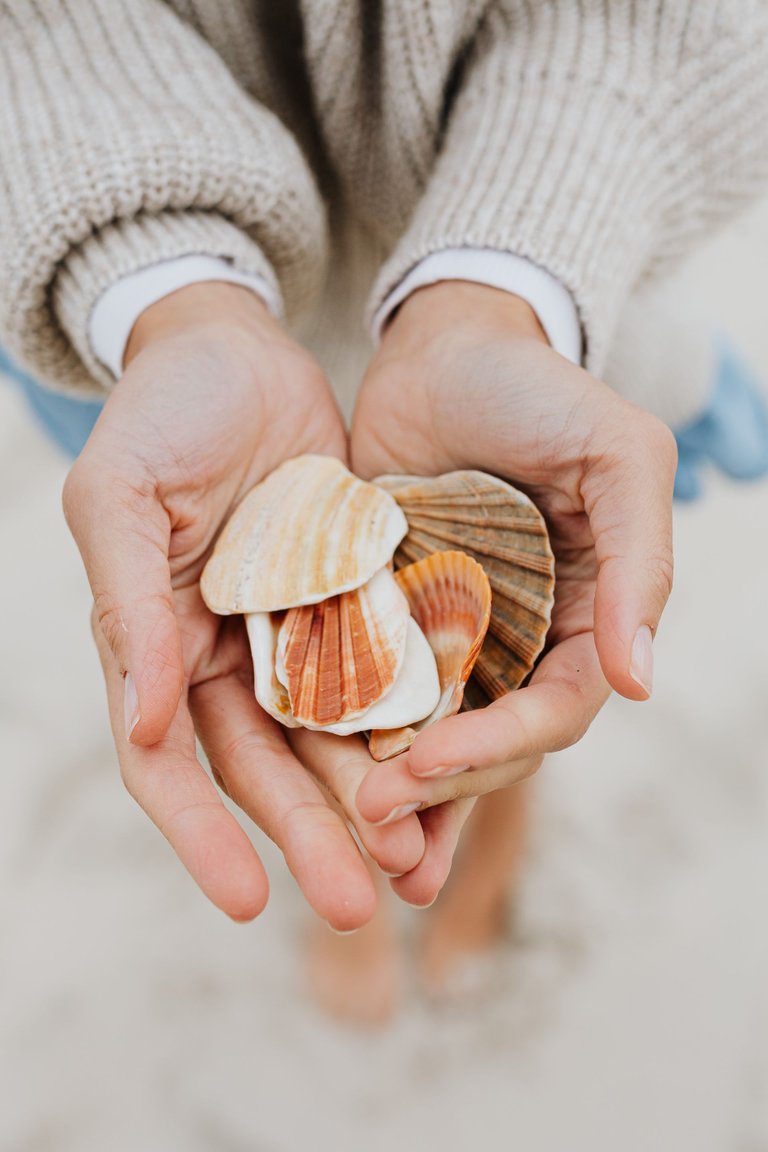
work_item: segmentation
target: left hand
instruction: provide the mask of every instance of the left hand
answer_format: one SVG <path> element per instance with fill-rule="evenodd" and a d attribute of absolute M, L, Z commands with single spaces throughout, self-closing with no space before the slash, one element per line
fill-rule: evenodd
<path fill-rule="evenodd" d="M 546 650 L 527 686 L 481 710 L 445 719 L 419 733 L 411 749 L 396 761 L 372 767 L 357 793 L 358 808 L 367 820 L 383 820 L 396 806 L 438 804 L 448 796 L 476 795 L 518 782 L 537 768 L 546 752 L 563 749 L 581 738 L 613 688 L 629 699 L 646 700 L 651 692 L 653 638 L 672 585 L 671 507 L 676 456 L 674 439 L 666 427 L 551 350 L 532 310 L 523 300 L 492 288 L 456 281 L 418 290 L 403 304 L 389 326 L 362 386 L 352 430 L 351 450 L 353 470 L 365 478 L 388 472 L 425 475 L 475 467 L 503 477 L 527 492 L 545 516 L 556 561 L 555 603 Z M 473 769 L 453 775 L 464 764 Z"/>
<path fill-rule="evenodd" d="M 219 787 L 276 842 L 311 907 L 335 929 L 359 928 L 374 912 L 376 897 L 370 874 L 347 824 L 352 824 L 372 858 L 389 872 L 412 870 L 424 853 L 424 834 L 415 816 L 389 827 L 371 828 L 357 813 L 353 794 L 370 761 L 362 739 L 353 742 L 306 732 L 292 747 L 286 730 L 260 709 L 253 694 L 253 669 L 242 619 L 212 615 L 202 600 L 198 579 L 217 532 L 243 494 L 285 460 L 306 451 L 345 458 L 347 445 L 343 425 L 320 367 L 288 337 L 257 296 L 244 288 L 214 282 L 190 285 L 151 305 L 139 318 L 128 345 L 125 374 L 115 386 L 87 444 L 64 485 L 64 509 L 82 555 L 94 595 L 94 631 L 103 667 L 118 758 L 126 787 L 166 837 L 203 892 L 235 920 L 253 919 L 266 904 L 269 883 L 256 850 L 197 759 L 195 735 L 199 735 Z"/>

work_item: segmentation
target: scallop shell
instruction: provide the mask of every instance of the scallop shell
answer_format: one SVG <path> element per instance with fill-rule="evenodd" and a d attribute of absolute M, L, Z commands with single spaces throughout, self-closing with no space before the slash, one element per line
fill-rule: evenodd
<path fill-rule="evenodd" d="M 285 462 L 248 493 L 225 526 L 201 577 L 201 590 L 208 608 L 219 614 L 270 612 L 315 603 L 362 586 L 387 564 L 408 528 L 404 515 L 390 495 L 381 488 L 357 479 L 334 457 L 306 455 Z"/>
<path fill-rule="evenodd" d="M 407 600 L 391 572 L 385 567 L 361 588 L 332 597 L 318 604 L 292 608 L 286 614 L 279 631 L 276 660 L 276 676 L 288 689 L 292 715 L 302 726 L 326 728 L 360 716 L 392 689 L 403 664 L 410 611 Z"/>
<path fill-rule="evenodd" d="M 550 620 L 554 594 L 554 561 L 543 518 L 528 497 L 500 479 L 478 471 L 461 471 L 434 478 L 383 476 L 374 482 L 392 494 L 408 518 L 409 530 L 394 556 L 397 569 L 436 553 L 457 548 L 481 564 L 489 580 L 493 595 L 489 631 L 474 670 L 474 678 L 490 699 L 495 699 L 518 687 L 530 672 L 543 647 Z"/>
<path fill-rule="evenodd" d="M 375 760 L 386 759 L 408 748 L 417 731 L 445 716 L 454 714 L 461 706 L 465 686 L 483 645 L 491 614 L 491 591 L 488 579 L 481 565 L 462 552 L 450 551 L 434 554 L 397 572 L 396 579 L 408 599 L 412 615 L 423 631 L 436 658 L 441 690 L 439 700 L 427 719 L 396 731 L 372 731 L 368 748 Z"/>
<path fill-rule="evenodd" d="M 288 691 L 278 679 L 275 670 L 275 658 L 279 630 L 284 618 L 284 613 L 255 613 L 244 616 L 252 655 L 254 671 L 254 690 L 257 701 L 265 711 L 285 726 L 293 728 L 300 726 L 297 721 L 293 718 Z"/>
<path fill-rule="evenodd" d="M 323 730 L 344 736 L 372 729 L 385 729 L 396 728 L 403 732 L 401 725 L 415 723 L 431 713 L 439 700 L 441 688 L 435 657 L 429 644 L 415 620 L 409 618 L 405 654 L 401 669 L 391 690 L 357 718 L 334 725 L 328 725 Z"/>

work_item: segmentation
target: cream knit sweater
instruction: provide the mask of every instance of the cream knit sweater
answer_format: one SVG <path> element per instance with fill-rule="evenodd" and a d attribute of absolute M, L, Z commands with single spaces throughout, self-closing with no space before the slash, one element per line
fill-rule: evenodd
<path fill-rule="evenodd" d="M 242 272 L 262 274 L 281 294 L 292 322 L 332 297 L 369 313 L 421 258 L 442 248 L 471 245 L 516 253 L 546 268 L 570 290 L 581 318 L 588 367 L 603 372 L 614 332 L 630 294 L 676 263 L 701 237 L 768 185 L 768 5 L 762 0 L 140 0 L 0 0 L 0 341 L 41 380 L 69 390 L 100 393 L 113 382 L 88 347 L 88 317 L 99 295 L 120 276 L 174 255 L 201 253 L 227 258 Z"/>

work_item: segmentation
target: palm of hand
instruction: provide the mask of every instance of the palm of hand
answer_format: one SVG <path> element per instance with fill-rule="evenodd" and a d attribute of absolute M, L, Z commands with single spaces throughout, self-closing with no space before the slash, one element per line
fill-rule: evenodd
<path fill-rule="evenodd" d="M 671 504 L 672 459 L 665 430 L 650 417 L 624 402 L 586 373 L 568 364 L 527 331 L 521 336 L 486 312 L 480 322 L 466 316 L 444 317 L 432 332 L 426 312 L 428 289 L 403 320 L 398 315 L 361 389 L 351 440 L 352 465 L 365 477 L 390 471 L 433 475 L 459 468 L 479 468 L 503 477 L 528 493 L 545 516 L 556 561 L 556 594 L 546 653 L 527 686 L 482 711 L 447 719 L 423 731 L 395 771 L 373 769 L 357 800 L 369 820 L 417 795 L 429 803 L 429 791 L 413 789 L 413 775 L 466 764 L 485 770 L 453 776 L 455 795 L 478 794 L 535 771 L 543 754 L 579 740 L 608 695 L 610 685 L 639 700 L 648 694 L 630 674 L 626 633 L 654 596 L 654 624 L 668 595 L 671 560 L 665 540 L 664 498 Z M 659 525 L 640 546 L 632 536 L 633 517 L 643 501 L 642 483 L 654 488 L 649 462 L 656 458 Z M 644 577 L 651 593 L 638 589 Z M 506 762 L 505 772 L 492 768 Z"/>
<path fill-rule="evenodd" d="M 443 350 L 437 365 L 431 349 L 424 349 L 423 362 L 410 360 L 406 372 L 400 363 L 372 368 L 359 401 L 351 448 L 354 467 L 364 477 L 389 472 L 434 476 L 456 469 L 481 469 L 502 477 L 529 494 L 546 519 L 557 566 L 557 590 L 547 647 L 591 628 L 597 569 L 594 541 L 580 488 L 584 461 L 566 439 L 574 408 L 583 400 L 576 394 L 571 401 L 571 411 L 553 410 L 548 421 L 543 420 L 538 397 L 514 379 L 515 342 L 482 347 Z M 531 370 L 529 351 L 526 369 Z"/>
<path fill-rule="evenodd" d="M 186 334 L 148 345 L 134 360 L 110 398 L 85 451 L 70 474 L 64 499 L 68 517 L 83 554 L 94 594 L 94 630 L 106 678 L 116 743 L 126 786 L 167 837 L 204 892 L 235 919 L 253 918 L 266 902 L 269 884 L 253 847 L 197 761 L 194 736 L 197 731 L 222 789 L 278 843 L 311 906 L 337 928 L 357 927 L 371 916 L 376 900 L 369 875 L 345 821 L 320 785 L 326 785 L 375 858 L 389 871 L 408 870 L 419 861 L 425 845 L 417 819 L 392 829 L 365 828 L 354 808 L 354 792 L 366 767 L 363 745 L 344 746 L 345 772 L 339 771 L 340 745 L 307 738 L 297 759 L 283 729 L 259 709 L 253 694 L 251 659 L 241 619 L 214 617 L 203 604 L 198 579 L 216 532 L 239 498 L 283 460 L 308 451 L 346 456 L 346 436 L 323 376 L 312 360 L 277 330 L 251 354 L 225 342 Z"/>

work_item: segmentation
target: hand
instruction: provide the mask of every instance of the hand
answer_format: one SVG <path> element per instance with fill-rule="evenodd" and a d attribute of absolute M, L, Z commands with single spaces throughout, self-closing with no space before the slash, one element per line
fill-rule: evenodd
<path fill-rule="evenodd" d="M 555 603 L 546 651 L 527 686 L 479 711 L 448 718 L 424 730 L 398 762 L 372 767 L 358 794 L 359 809 L 369 820 L 382 820 L 393 807 L 440 802 L 447 787 L 464 796 L 515 783 L 537 768 L 545 752 L 562 749 L 580 739 L 612 689 L 633 700 L 647 699 L 653 682 L 651 641 L 672 586 L 671 503 L 675 464 L 674 438 L 663 425 L 551 350 L 529 305 L 510 294 L 474 284 L 451 282 L 419 290 L 402 305 L 386 332 L 359 396 L 351 438 L 352 467 L 364 478 L 387 472 L 438 474 L 455 469 L 478 468 L 501 476 L 528 492 L 546 518 L 556 559 Z M 462 765 L 471 765 L 473 771 L 439 779 Z"/>
<path fill-rule="evenodd" d="M 289 746 L 285 730 L 258 707 L 253 693 L 251 660 L 242 618 L 218 618 L 205 609 L 198 578 L 218 529 L 242 495 L 285 459 L 308 451 L 346 456 L 346 436 L 320 368 L 280 328 L 254 293 L 227 284 L 206 284 L 187 287 L 149 308 L 137 322 L 126 353 L 127 371 L 114 389 L 64 488 L 64 510 L 85 562 L 94 597 L 94 630 L 105 674 L 113 730 L 124 781 L 209 898 L 236 920 L 253 919 L 267 902 L 268 883 L 255 849 L 195 757 L 196 729 L 221 788 L 278 844 L 312 908 L 338 930 L 358 927 L 374 913 L 375 895 L 369 874 L 344 818 L 351 820 L 372 857 L 388 872 L 409 871 L 424 853 L 424 838 L 416 816 L 393 827 L 374 828 L 359 817 L 353 796 L 369 761 L 362 741 L 335 741 L 301 734 L 301 763 Z"/>

